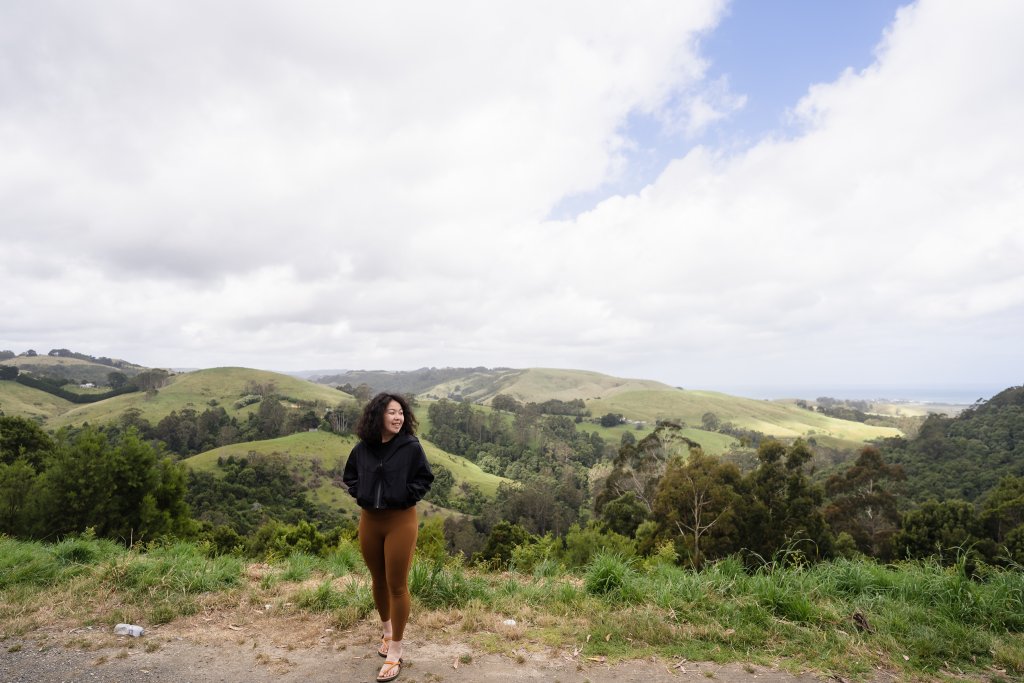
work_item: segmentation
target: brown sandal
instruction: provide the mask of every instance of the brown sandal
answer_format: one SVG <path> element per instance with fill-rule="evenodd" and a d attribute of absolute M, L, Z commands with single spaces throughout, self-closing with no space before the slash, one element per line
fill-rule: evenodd
<path fill-rule="evenodd" d="M 398 677 L 401 672 L 402 661 L 401 659 L 396 662 L 386 661 L 385 662 L 376 678 L 377 683 L 385 683 L 389 681 L 392 681 Z"/>
<path fill-rule="evenodd" d="M 388 653 L 389 647 L 389 643 L 391 639 L 385 636 L 381 636 L 381 642 L 377 650 L 377 654 L 382 657 L 386 657 Z"/>

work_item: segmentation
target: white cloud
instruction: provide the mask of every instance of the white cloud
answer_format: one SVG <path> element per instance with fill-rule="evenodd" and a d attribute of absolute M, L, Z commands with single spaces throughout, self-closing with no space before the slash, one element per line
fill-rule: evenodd
<path fill-rule="evenodd" d="M 966 364 L 976 335 L 1015 336 L 1023 331 L 1024 193 L 1024 97 L 1017 83 L 1024 57 L 1013 30 L 1024 18 L 1019 4 L 927 1 L 902 11 L 880 45 L 874 66 L 810 88 L 792 112 L 800 133 L 729 153 L 697 146 L 636 195 L 611 197 L 572 221 L 543 220 L 562 198 L 600 187 L 620 173 L 630 140 L 622 138 L 626 117 L 639 112 L 694 135 L 744 104 L 725 81 L 706 82 L 697 38 L 717 22 L 723 7 L 707 3 L 636 3 L 595 8 L 592 3 L 382 3 L 360 8 L 326 3 L 165 4 L 158 10 L 129 3 L 7 3 L 0 14 L 0 223 L 4 244 L 0 284 L 14 305 L 0 340 L 3 348 L 62 346 L 154 364 L 287 366 L 562 365 L 649 376 L 684 385 L 733 383 L 756 374 L 771 383 L 800 372 L 838 382 L 849 376 L 912 380 L 956 363 L 959 379 L 1019 381 L 1020 360 L 990 338 L 984 344 L 1002 365 Z"/>

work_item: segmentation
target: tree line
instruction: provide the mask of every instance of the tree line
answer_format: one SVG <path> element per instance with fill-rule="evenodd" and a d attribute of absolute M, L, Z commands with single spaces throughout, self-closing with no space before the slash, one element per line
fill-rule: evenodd
<path fill-rule="evenodd" d="M 951 563 L 964 555 L 993 564 L 1024 564 L 1024 474 L 1019 470 L 1024 419 L 1024 391 L 1016 387 L 954 418 L 932 416 L 917 437 L 865 446 L 850 465 L 823 479 L 812 476 L 813 443 L 760 438 L 749 467 L 708 455 L 674 423 L 664 422 L 640 441 L 627 432 L 616 447 L 581 429 L 574 416 L 545 414 L 535 409 L 489 410 L 463 402 L 440 400 L 429 405 L 427 437 L 442 448 L 476 462 L 484 470 L 510 479 L 490 502 L 471 487 L 457 487 L 447 468 L 438 467 L 433 502 L 466 512 L 443 522 L 446 547 L 486 563 L 528 562 L 543 556 L 576 563 L 601 547 L 636 555 L 668 554 L 693 567 L 737 553 L 751 564 L 782 556 L 808 561 L 861 554 L 882 560 L 934 556 Z M 344 402 L 318 417 L 313 407 L 287 411 L 269 387 L 252 387 L 261 406 L 242 422 L 216 405 L 200 412 L 187 407 L 151 425 L 133 410 L 105 429 L 87 427 L 48 435 L 29 419 L 0 417 L 0 532 L 46 538 L 93 528 L 99 533 L 121 538 L 200 534 L 220 551 L 258 553 L 291 540 L 314 546 L 352 522 L 312 503 L 282 457 L 251 456 L 219 462 L 220 475 L 188 474 L 175 459 L 231 441 L 273 437 L 312 426 L 347 434 L 355 424 L 359 406 Z M 936 492 L 930 472 L 947 469 L 945 486 Z M 315 475 L 338 479 L 339 472 L 327 471 Z"/>

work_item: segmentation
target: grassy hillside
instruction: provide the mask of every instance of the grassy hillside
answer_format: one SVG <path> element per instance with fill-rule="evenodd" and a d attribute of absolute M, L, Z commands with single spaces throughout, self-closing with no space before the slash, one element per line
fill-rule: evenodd
<path fill-rule="evenodd" d="M 524 370 L 511 370 L 491 371 L 485 383 L 485 373 L 478 373 L 474 376 L 460 378 L 437 386 L 428 393 L 442 397 L 452 393 L 460 393 L 470 400 L 486 403 L 499 393 L 509 395 L 522 402 L 541 402 L 551 399 L 566 400 L 579 399 L 588 400 L 599 397 L 607 397 L 629 390 L 658 390 L 671 389 L 666 385 L 656 381 L 618 378 L 591 371 L 541 368 L 531 368 Z"/>
<path fill-rule="evenodd" d="M 313 500 L 344 511 L 356 511 L 356 505 L 347 492 L 332 483 L 329 478 L 318 473 L 342 467 L 357 438 L 351 435 L 341 436 L 326 432 L 302 432 L 275 439 L 234 444 L 214 449 L 188 458 L 182 461 L 195 471 L 217 472 L 217 458 L 233 456 L 237 459 L 253 453 L 268 455 L 277 453 L 287 455 L 299 476 L 308 486 Z M 462 481 L 477 486 L 486 496 L 493 497 L 504 478 L 484 472 L 472 462 L 439 449 L 428 441 L 422 440 L 429 461 L 434 465 L 442 465 L 450 470 L 455 478 L 456 488 Z"/>
<path fill-rule="evenodd" d="M 722 422 L 731 422 L 742 428 L 754 430 L 781 438 L 804 436 L 829 437 L 855 445 L 870 439 L 900 435 L 899 431 L 892 428 L 878 427 L 832 418 L 783 403 L 742 398 L 714 392 L 668 389 L 642 391 L 628 390 L 586 401 L 594 416 L 609 413 L 621 413 L 628 418 L 654 422 L 661 419 L 680 420 L 691 426 L 700 425 L 705 412 L 713 412 Z"/>
<path fill-rule="evenodd" d="M 651 380 L 620 378 L 589 371 L 543 368 L 533 368 L 524 370 L 499 370 L 468 369 L 457 377 L 438 384 L 420 395 L 429 399 L 458 395 L 473 402 L 486 404 L 498 394 L 507 394 L 522 402 L 541 402 L 551 399 L 567 400 L 583 399 L 594 418 L 609 413 L 621 413 L 626 419 L 647 423 L 637 436 L 646 435 L 658 420 L 667 419 L 685 422 L 693 433 L 686 435 L 701 443 L 709 453 L 723 453 L 735 442 L 731 437 L 699 429 L 705 412 L 713 412 L 724 422 L 780 438 L 814 437 L 823 444 L 838 448 L 856 448 L 867 440 L 899 435 L 899 430 L 836 419 L 800 408 L 794 402 L 754 400 L 710 391 L 684 390 Z M 604 438 L 617 442 L 626 426 L 609 432 L 585 423 L 582 428 L 600 433 Z M 390 373 L 391 380 L 396 382 L 398 373 Z"/>
<path fill-rule="evenodd" d="M 0 365 L 19 367 L 19 371 L 30 373 L 40 377 L 106 384 L 110 372 L 120 372 L 130 377 L 138 374 L 148 368 L 121 361 L 115 361 L 119 367 L 94 362 L 79 358 L 42 355 L 36 356 L 20 356 L 0 361 Z"/>
<path fill-rule="evenodd" d="M 718 455 L 728 452 L 739 443 L 734 437 L 691 427 L 682 430 L 681 435 L 700 444 L 704 452 L 711 455 Z M 633 425 L 629 424 L 612 427 L 606 427 L 590 422 L 584 422 L 577 425 L 579 431 L 596 432 L 608 443 L 616 446 L 621 443 L 623 433 L 629 432 L 633 434 L 637 441 L 654 431 L 655 423 L 645 423 L 643 427 L 638 429 Z"/>
<path fill-rule="evenodd" d="M 49 418 L 71 409 L 76 405 L 64 399 L 42 391 L 25 386 L 14 381 L 0 381 L 0 409 L 7 415 L 31 418 Z"/>
<path fill-rule="evenodd" d="M 723 422 L 782 438 L 813 436 L 825 444 L 853 448 L 869 439 L 898 435 L 898 430 L 839 420 L 802 409 L 790 403 L 747 399 L 714 392 L 682 390 L 655 381 L 619 378 L 588 371 L 539 368 L 520 370 L 476 368 L 456 374 L 419 395 L 426 398 L 457 394 L 468 400 L 485 404 L 501 392 L 524 402 L 583 399 L 595 417 L 608 413 L 620 413 L 630 420 L 644 421 L 650 428 L 659 419 L 681 420 L 698 432 L 690 436 L 704 445 L 709 453 L 724 452 L 732 442 L 730 437 L 698 430 L 705 412 L 714 412 Z M 277 394 L 326 407 L 353 400 L 351 396 L 330 387 L 281 374 L 245 368 L 215 368 L 176 375 L 154 397 L 138 392 L 91 404 L 75 406 L 48 395 L 8 382 L 0 382 L 0 406 L 9 414 L 46 417 L 47 428 L 114 421 L 129 408 L 139 409 L 143 418 L 155 423 L 173 410 L 191 407 L 199 412 L 212 405 L 223 406 L 228 413 L 244 418 L 258 406 L 235 407 L 235 403 L 248 392 L 247 385 L 274 383 Z M 83 362 L 76 359 L 36 357 L 47 362 Z M 616 441 L 622 434 L 601 434 Z M 397 382 L 403 373 L 388 373 Z M 426 409 L 420 409 L 421 419 L 426 417 Z"/>
<path fill-rule="evenodd" d="M 273 383 L 278 394 L 285 397 L 317 403 L 324 408 L 353 400 L 351 396 L 332 388 L 278 373 L 245 368 L 214 368 L 175 375 L 153 398 L 141 392 L 120 396 L 101 402 L 73 407 L 55 416 L 47 423 L 48 427 L 56 428 L 84 423 L 101 424 L 115 420 L 129 408 L 138 408 L 143 418 L 155 423 L 172 411 L 188 407 L 201 411 L 213 405 L 220 405 L 231 415 L 244 416 L 256 409 L 255 404 L 237 409 L 234 403 L 247 393 L 247 386 L 252 382 L 264 384 Z"/>

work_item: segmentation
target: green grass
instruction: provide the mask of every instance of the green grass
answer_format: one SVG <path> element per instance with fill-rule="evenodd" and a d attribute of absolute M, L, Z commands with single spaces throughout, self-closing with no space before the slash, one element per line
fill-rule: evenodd
<path fill-rule="evenodd" d="M 505 393 L 523 402 L 541 402 L 551 399 L 567 400 L 582 399 L 587 403 L 599 397 L 606 398 L 630 391 L 650 391 L 671 390 L 670 386 L 651 380 L 620 378 L 589 371 L 545 368 L 530 368 L 512 377 L 512 381 L 493 393 Z"/>
<path fill-rule="evenodd" d="M 533 401 L 583 399 L 594 417 L 613 412 L 645 423 L 648 430 L 661 419 L 682 420 L 692 429 L 700 427 L 702 414 L 713 411 L 721 420 L 781 438 L 813 436 L 836 447 L 855 448 L 870 439 L 899 435 L 898 430 L 839 420 L 802 409 L 787 401 L 760 401 L 713 392 L 684 390 L 649 380 L 617 378 L 586 370 L 533 369 L 477 372 L 424 392 L 424 401 L 431 396 L 446 396 L 457 387 L 471 400 L 485 403 L 499 393 L 506 393 L 524 402 Z M 215 403 L 243 421 L 259 404 L 236 408 L 233 404 L 243 395 L 249 382 L 274 383 L 279 394 L 316 404 L 320 410 L 353 399 L 339 390 L 276 373 L 244 368 L 215 368 L 176 375 L 154 396 L 136 392 L 91 404 L 77 406 L 12 382 L 0 382 L 0 405 L 7 414 L 44 417 L 48 428 L 55 429 L 68 425 L 112 423 L 128 409 L 139 409 L 142 417 L 154 424 L 171 411 L 190 407 L 200 412 Z M 694 435 L 710 454 L 724 452 L 732 442 L 729 437 L 701 432 Z M 430 431 L 426 404 L 418 410 L 425 434 Z M 621 437 L 621 432 L 598 433 L 611 438 Z"/>
<path fill-rule="evenodd" d="M 30 418 L 38 418 L 47 419 L 71 409 L 75 404 L 46 392 L 31 388 L 11 380 L 2 380 L 0 384 L 0 408 L 5 414 Z"/>
<path fill-rule="evenodd" d="M 830 437 L 854 446 L 871 439 L 900 435 L 899 431 L 893 428 L 877 427 L 833 418 L 806 410 L 791 404 L 742 398 L 714 392 L 669 389 L 665 390 L 628 391 L 586 402 L 592 414 L 620 413 L 628 418 L 642 420 L 653 423 L 659 420 L 681 420 L 692 427 L 701 425 L 703 413 L 712 412 L 723 422 L 731 422 L 741 428 L 754 430 L 781 438 L 804 436 Z"/>
<path fill-rule="evenodd" d="M 355 399 L 335 389 L 282 374 L 246 368 L 214 368 L 175 375 L 152 397 L 140 392 L 119 396 L 105 401 L 78 406 L 53 417 L 46 426 L 56 429 L 65 426 L 86 423 L 103 424 L 114 421 L 129 408 L 138 408 L 142 417 L 154 424 L 172 411 L 189 407 L 201 412 L 210 406 L 212 400 L 229 413 L 242 419 L 258 408 L 258 403 L 237 409 L 233 403 L 245 394 L 248 382 L 266 383 L 273 382 L 279 395 L 315 403 L 323 409 Z"/>
<path fill-rule="evenodd" d="M 416 619 L 425 626 L 461 624 L 456 631 L 476 646 L 501 652 L 532 644 L 613 659 L 644 657 L 772 665 L 846 678 L 870 677 L 881 666 L 899 679 L 940 679 L 958 671 L 977 677 L 999 674 L 1017 680 L 1024 674 L 1024 578 L 1023 572 L 983 567 L 980 575 L 970 579 L 961 567 L 945 568 L 925 561 L 883 566 L 867 560 L 840 560 L 809 566 L 770 563 L 752 573 L 732 557 L 695 572 L 662 562 L 638 563 L 611 555 L 598 555 L 582 570 L 542 576 L 480 571 L 454 558 L 444 565 L 415 561 L 409 578 Z M 149 625 L 171 621 L 202 610 L 251 610 L 251 604 L 277 604 L 283 614 L 324 613 L 345 627 L 374 616 L 367 578 L 349 541 L 325 559 L 299 554 L 273 562 L 264 578 L 248 574 L 238 558 L 209 558 L 195 545 L 177 543 L 138 551 L 91 538 L 51 545 L 0 538 L 0 638 L 29 633 L 55 618 L 43 605 L 71 604 L 59 617 L 80 624 L 128 621 Z M 512 628 L 501 625 L 510 616 L 519 623 Z"/>

